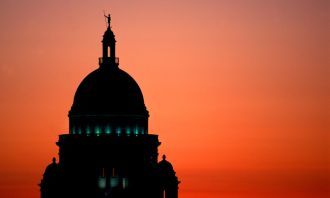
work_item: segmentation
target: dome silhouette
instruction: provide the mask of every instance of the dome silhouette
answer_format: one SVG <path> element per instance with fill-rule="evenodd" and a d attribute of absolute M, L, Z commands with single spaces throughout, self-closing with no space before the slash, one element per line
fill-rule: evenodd
<path fill-rule="evenodd" d="M 166 156 L 164 155 L 162 156 L 163 160 L 158 163 L 158 165 L 160 172 L 161 176 L 166 177 L 175 175 L 175 173 L 174 169 L 172 165 L 169 161 L 166 160 Z"/>
<path fill-rule="evenodd" d="M 141 90 L 138 85 L 132 77 L 124 71 L 119 68 L 119 59 L 116 55 L 116 42 L 115 37 L 110 27 L 110 17 L 108 14 L 108 27 L 103 36 L 102 45 L 102 57 L 99 58 L 99 68 L 87 75 L 80 84 L 76 91 L 71 109 L 69 112 L 69 133 L 81 135 L 118 135 L 139 135 L 148 134 L 148 120 L 149 114 L 146 108 Z"/>
<path fill-rule="evenodd" d="M 129 74 L 118 68 L 104 68 L 100 67 L 86 76 L 79 86 L 75 94 L 73 103 L 70 114 L 79 115 L 137 115 L 146 116 L 148 115 L 141 90 L 136 82 Z"/>

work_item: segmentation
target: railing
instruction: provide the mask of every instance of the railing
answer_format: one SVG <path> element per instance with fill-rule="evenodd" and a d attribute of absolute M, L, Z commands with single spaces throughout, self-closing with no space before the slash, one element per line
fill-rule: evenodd
<path fill-rule="evenodd" d="M 101 65 L 108 64 L 112 64 L 119 65 L 119 58 L 117 57 L 100 57 L 99 60 L 99 64 Z"/>

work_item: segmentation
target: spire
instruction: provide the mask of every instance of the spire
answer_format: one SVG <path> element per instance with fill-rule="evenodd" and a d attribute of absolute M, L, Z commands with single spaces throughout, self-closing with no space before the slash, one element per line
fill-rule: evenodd
<path fill-rule="evenodd" d="M 118 67 L 119 63 L 119 59 L 116 56 L 115 51 L 116 53 L 116 49 L 115 47 L 116 43 L 115 36 L 111 29 L 110 22 L 111 22 L 111 18 L 110 14 L 106 15 L 104 14 L 105 19 L 106 17 L 107 23 L 107 28 L 103 36 L 102 44 L 103 46 L 103 51 L 102 56 L 103 57 L 99 58 L 99 63 L 100 67 Z"/>

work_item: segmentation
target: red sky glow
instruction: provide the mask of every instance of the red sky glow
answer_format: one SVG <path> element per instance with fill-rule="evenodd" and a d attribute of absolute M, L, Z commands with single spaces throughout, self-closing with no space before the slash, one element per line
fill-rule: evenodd
<path fill-rule="evenodd" d="M 180 1 L 170 0 L 163 1 L 147 0 L 103 0 L 93 1 L 69 0 L 47 1 L 1 0 L 0 5 L 0 121 L 0 197 L 17 198 L 24 197 L 28 198 L 39 197 L 39 183 L 45 168 L 59 151 L 55 144 L 59 134 L 68 132 L 68 114 L 76 89 L 83 78 L 98 67 L 98 59 L 101 55 L 101 39 L 106 27 L 102 10 L 110 11 L 112 15 L 112 28 L 117 38 L 117 55 L 120 59 L 120 68 L 126 71 L 136 80 L 143 92 L 146 105 L 150 113 L 149 132 L 158 134 L 161 142 L 159 154 L 165 153 L 174 166 L 181 182 L 179 193 L 179 198 L 330 198 L 330 81 L 330 2 L 326 0 L 184 0 Z"/>

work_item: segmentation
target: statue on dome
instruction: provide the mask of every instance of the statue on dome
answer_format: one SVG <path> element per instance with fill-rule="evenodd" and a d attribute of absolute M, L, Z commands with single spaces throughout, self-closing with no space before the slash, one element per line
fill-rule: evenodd
<path fill-rule="evenodd" d="M 107 21 L 108 27 L 110 27 L 110 24 L 111 18 L 110 14 L 106 15 L 104 13 L 104 17 L 105 17 Z"/>

